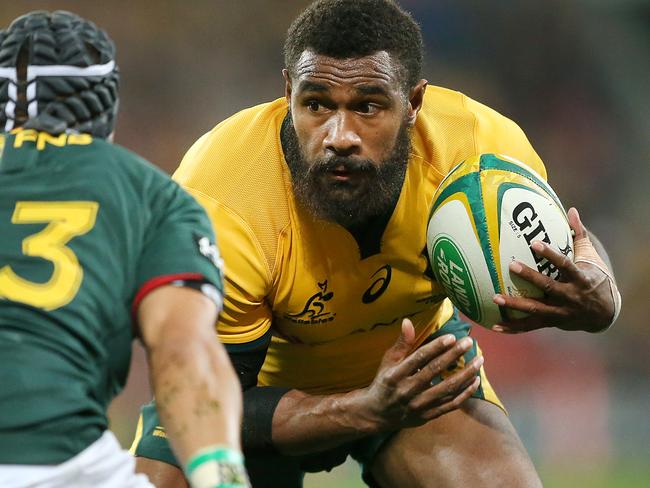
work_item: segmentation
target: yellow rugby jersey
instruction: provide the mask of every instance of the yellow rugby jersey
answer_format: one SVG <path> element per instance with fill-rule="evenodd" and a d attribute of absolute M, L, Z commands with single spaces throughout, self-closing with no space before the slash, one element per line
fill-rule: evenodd
<path fill-rule="evenodd" d="M 227 119 L 197 141 L 188 152 L 173 177 L 204 205 L 217 231 L 226 272 L 226 300 L 218 325 L 219 338 L 226 344 L 244 344 L 260 338 L 272 328 L 273 337 L 257 384 L 295 388 L 311 393 L 330 393 L 364 387 L 372 381 L 384 352 L 393 344 L 400 332 L 402 318 L 409 317 L 414 323 L 419 344 L 448 320 L 454 310 L 439 284 L 432 280 L 425 251 L 429 205 L 436 187 L 455 164 L 473 155 L 484 153 L 503 153 L 527 163 L 545 177 L 545 167 L 520 128 L 509 119 L 458 92 L 438 87 L 428 87 L 412 133 L 412 151 L 400 199 L 383 233 L 371 252 L 361 250 L 354 237 L 343 227 L 316 219 L 296 205 L 292 194 L 290 174 L 283 155 L 280 139 L 281 125 L 288 111 L 285 98 L 244 110 Z"/>

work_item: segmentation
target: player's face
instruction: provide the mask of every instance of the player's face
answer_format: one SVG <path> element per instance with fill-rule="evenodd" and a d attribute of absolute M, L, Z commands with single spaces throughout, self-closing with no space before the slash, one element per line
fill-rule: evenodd
<path fill-rule="evenodd" d="M 406 169 L 410 147 L 409 127 L 414 123 L 421 101 L 421 93 L 414 97 L 405 93 L 399 82 L 397 68 L 386 51 L 363 57 L 350 59 L 337 59 L 305 51 L 296 65 L 294 73 L 290 80 L 286 71 L 287 95 L 291 112 L 283 137 L 287 161 L 291 170 L 296 197 L 319 217 L 347 226 L 359 225 L 368 218 L 392 210 L 399 197 Z M 423 93 L 426 81 L 418 89 Z"/>

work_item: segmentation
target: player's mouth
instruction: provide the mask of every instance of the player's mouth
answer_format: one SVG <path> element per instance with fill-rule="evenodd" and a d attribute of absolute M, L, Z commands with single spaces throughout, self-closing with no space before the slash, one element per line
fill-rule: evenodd
<path fill-rule="evenodd" d="M 370 160 L 336 157 L 329 160 L 319 162 L 313 166 L 313 171 L 322 179 L 323 183 L 341 187 L 356 186 L 361 185 L 363 182 L 372 178 L 376 172 L 374 165 Z"/>
<path fill-rule="evenodd" d="M 355 173 L 349 171 L 344 165 L 340 165 L 335 168 L 329 172 L 333 179 L 337 181 L 349 181 Z"/>

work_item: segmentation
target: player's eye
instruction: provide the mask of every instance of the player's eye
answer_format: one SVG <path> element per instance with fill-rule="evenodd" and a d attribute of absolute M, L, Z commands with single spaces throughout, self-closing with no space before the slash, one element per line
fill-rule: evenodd
<path fill-rule="evenodd" d="M 321 105 L 318 101 L 314 100 L 310 100 L 308 101 L 307 101 L 306 105 L 309 110 L 313 112 L 318 112 L 319 108 L 320 110 Z"/>
<path fill-rule="evenodd" d="M 358 105 L 357 110 L 359 113 L 366 114 L 373 114 L 377 112 L 378 108 L 379 107 L 375 104 L 370 102 L 363 102 Z"/>

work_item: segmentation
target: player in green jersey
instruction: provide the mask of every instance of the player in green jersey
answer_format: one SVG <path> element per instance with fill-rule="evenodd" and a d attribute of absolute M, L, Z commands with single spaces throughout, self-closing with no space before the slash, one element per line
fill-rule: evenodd
<path fill-rule="evenodd" d="M 221 345 L 216 340 L 213 326 L 222 303 L 222 272 L 211 226 L 202 208 L 184 190 L 145 160 L 110 142 L 117 108 L 118 75 L 112 41 L 93 24 L 73 14 L 62 12 L 33 12 L 17 19 L 0 36 L 0 138 L 0 487 L 47 486 L 152 487 L 146 476 L 134 474 L 134 462 L 107 429 L 106 407 L 126 382 L 133 338 L 138 337 L 147 349 L 153 387 L 166 431 L 193 487 L 248 486 L 240 448 L 241 394 L 236 376 Z"/>

